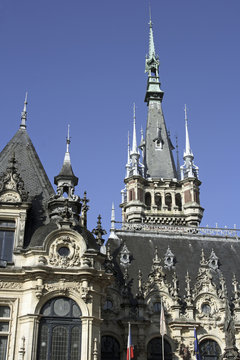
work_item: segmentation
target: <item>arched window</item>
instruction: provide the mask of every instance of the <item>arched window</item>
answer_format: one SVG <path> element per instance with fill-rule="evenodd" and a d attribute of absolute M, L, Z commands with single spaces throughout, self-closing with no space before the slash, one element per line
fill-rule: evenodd
<path fill-rule="evenodd" d="M 155 205 L 156 205 L 158 210 L 161 210 L 162 204 L 161 196 L 160 193 L 156 193 L 155 196 Z"/>
<path fill-rule="evenodd" d="M 151 209 L 151 195 L 148 191 L 145 195 L 145 203 L 148 211 L 149 210 Z"/>
<path fill-rule="evenodd" d="M 175 196 L 175 200 L 176 206 L 177 206 L 179 211 L 182 211 L 182 203 L 181 194 L 177 193 Z"/>
<path fill-rule="evenodd" d="M 148 343 L 147 350 L 147 360 L 158 360 L 162 359 L 162 340 L 159 336 L 158 338 L 154 338 Z M 165 338 L 164 340 L 164 359 L 167 360 L 172 360 L 172 354 L 171 347 L 167 340 Z"/>
<path fill-rule="evenodd" d="M 165 196 L 165 205 L 167 206 L 167 210 L 170 211 L 171 211 L 172 205 L 172 197 L 170 193 L 167 193 Z"/>
<path fill-rule="evenodd" d="M 205 339 L 207 340 L 204 340 L 200 343 L 199 348 L 202 360 L 218 360 L 220 359 L 221 351 L 220 347 L 216 341 L 209 339 Z"/>
<path fill-rule="evenodd" d="M 101 360 L 120 360 L 120 346 L 118 342 L 114 337 L 110 336 L 103 336 L 101 340 Z"/>
<path fill-rule="evenodd" d="M 64 297 L 58 297 L 48 301 L 41 310 L 42 317 L 40 321 L 38 344 L 38 351 L 37 360 L 81 360 L 81 311 L 77 304 L 71 299 Z"/>

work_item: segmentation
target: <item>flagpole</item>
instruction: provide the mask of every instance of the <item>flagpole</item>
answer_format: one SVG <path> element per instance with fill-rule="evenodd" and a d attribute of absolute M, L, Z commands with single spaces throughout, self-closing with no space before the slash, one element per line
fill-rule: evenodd
<path fill-rule="evenodd" d="M 128 344 L 128 359 L 130 360 L 131 358 L 131 350 L 130 345 L 132 344 Z M 127 324 L 129 324 L 128 335 L 128 339 L 130 335 L 130 322 Z"/>
<path fill-rule="evenodd" d="M 164 360 L 164 335 L 162 335 L 162 360 Z"/>

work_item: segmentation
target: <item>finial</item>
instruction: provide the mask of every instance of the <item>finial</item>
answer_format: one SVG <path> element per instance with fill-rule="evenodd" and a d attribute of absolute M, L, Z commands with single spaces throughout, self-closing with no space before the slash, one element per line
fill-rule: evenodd
<path fill-rule="evenodd" d="M 180 179 L 181 175 L 180 167 L 179 152 L 178 140 L 178 136 L 177 135 L 175 136 L 176 142 L 176 149 L 177 165 L 177 178 Z"/>
<path fill-rule="evenodd" d="M 68 125 L 68 128 L 66 142 L 66 151 L 64 159 L 64 163 L 69 162 L 67 163 L 71 163 L 69 149 L 70 141 L 71 143 L 70 136 L 70 125 Z"/>
<path fill-rule="evenodd" d="M 27 98 L 28 94 L 26 91 L 24 105 L 23 110 L 21 114 L 21 123 L 20 128 L 25 129 L 26 129 L 27 112 Z"/>
<path fill-rule="evenodd" d="M 96 228 L 92 230 L 92 233 L 96 235 L 97 244 L 101 246 L 103 245 L 104 241 L 105 240 L 101 237 L 107 233 L 102 227 L 101 220 L 101 215 L 98 216 L 97 226 Z"/>
<path fill-rule="evenodd" d="M 185 118 L 185 122 L 186 138 L 186 145 L 185 152 L 184 156 L 190 156 L 188 155 L 192 156 L 192 152 L 190 147 L 190 143 L 188 129 L 188 123 L 187 110 L 186 103 L 184 108 Z"/>
<path fill-rule="evenodd" d="M 150 28 L 152 25 L 151 12 L 151 5 L 149 0 L 149 22 Z"/>
<path fill-rule="evenodd" d="M 114 203 L 112 203 L 111 219 L 111 230 L 115 230 L 115 210 Z"/>
<path fill-rule="evenodd" d="M 66 151 L 67 152 L 69 152 L 69 146 L 71 141 L 70 140 L 70 126 L 68 123 L 68 130 L 66 144 L 67 144 Z"/>
<path fill-rule="evenodd" d="M 133 105 L 133 136 L 132 149 L 132 153 L 134 153 L 134 154 L 138 152 L 137 146 L 136 133 L 136 107 L 134 102 Z"/>

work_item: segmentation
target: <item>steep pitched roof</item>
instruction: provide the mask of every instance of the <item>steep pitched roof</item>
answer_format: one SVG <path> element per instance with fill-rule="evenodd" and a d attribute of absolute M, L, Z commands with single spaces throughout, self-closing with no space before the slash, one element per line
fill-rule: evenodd
<path fill-rule="evenodd" d="M 28 200 L 33 203 L 28 217 L 31 222 L 31 228 L 27 223 L 26 232 L 26 242 L 28 243 L 31 235 L 35 229 L 43 223 L 47 216 L 44 208 L 44 204 L 54 192 L 53 188 L 49 180 L 37 153 L 25 128 L 20 128 L 4 148 L 0 154 L 0 172 L 5 172 L 9 161 L 14 152 L 17 163 L 16 166 L 18 171 L 23 179 L 25 188 L 29 194 Z"/>
<path fill-rule="evenodd" d="M 143 276 L 143 280 L 146 281 L 153 264 L 154 252 L 157 247 L 158 255 L 161 260 L 161 264 L 166 275 L 167 281 L 171 284 L 174 271 L 176 272 L 179 282 L 180 296 L 184 296 L 186 287 L 185 278 L 188 270 L 191 278 L 191 288 L 196 283 L 196 279 L 200 265 L 201 255 L 203 249 L 207 262 L 211 257 L 212 250 L 218 259 L 218 268 L 215 270 L 211 270 L 214 281 L 218 287 L 221 275 L 225 278 L 229 299 L 232 295 L 233 289 L 232 283 L 233 273 L 239 274 L 239 263 L 240 245 L 238 237 L 214 236 L 196 234 L 170 233 L 154 233 L 142 231 L 131 231 L 117 230 L 115 234 L 118 236 L 114 239 L 109 239 L 112 254 L 114 259 L 115 267 L 119 277 L 123 278 L 124 268 L 120 263 L 120 254 L 124 245 L 125 244 L 131 255 L 131 260 L 128 268 L 129 280 L 131 283 L 131 292 L 134 297 L 137 292 L 138 281 L 137 276 L 139 270 L 141 270 Z M 173 268 L 169 269 L 164 267 L 164 256 L 169 248 L 174 255 L 175 263 Z"/>

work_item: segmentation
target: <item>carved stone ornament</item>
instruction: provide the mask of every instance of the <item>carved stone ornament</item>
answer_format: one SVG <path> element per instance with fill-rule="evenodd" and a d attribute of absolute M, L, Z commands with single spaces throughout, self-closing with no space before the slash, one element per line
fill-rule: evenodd
<path fill-rule="evenodd" d="M 196 307 L 196 308 L 198 315 L 197 315 L 199 319 L 212 319 L 217 320 L 217 318 L 220 319 L 218 310 L 218 306 L 216 298 L 207 294 L 205 295 L 200 297 L 197 302 Z"/>
<path fill-rule="evenodd" d="M 219 260 L 217 256 L 216 255 L 213 250 L 212 250 L 211 254 L 208 260 L 208 262 L 209 268 L 216 271 L 219 267 Z"/>
<path fill-rule="evenodd" d="M 120 264 L 125 267 L 125 266 L 129 266 L 130 264 L 130 252 L 127 247 L 126 244 L 124 244 L 122 249 L 120 253 Z"/>
<path fill-rule="evenodd" d="M 27 201 L 28 195 L 24 188 L 24 183 L 20 175 L 17 171 L 15 164 L 16 164 L 15 155 L 12 155 L 14 156 L 10 159 L 9 164 L 5 172 L 0 177 L 0 202 L 18 202 Z"/>
<path fill-rule="evenodd" d="M 175 257 L 170 248 L 168 246 L 168 248 L 165 254 L 164 259 L 164 268 L 166 268 L 170 270 L 171 269 L 175 267 L 174 259 Z"/>
<path fill-rule="evenodd" d="M 91 293 L 90 295 L 91 289 L 88 285 L 89 284 L 83 284 L 79 282 L 65 282 L 64 279 L 59 280 L 61 281 L 56 282 L 48 283 L 41 285 L 36 285 L 35 290 L 36 297 L 39 298 L 44 294 L 52 292 L 57 292 L 60 294 L 69 295 L 69 293 L 73 291 L 78 293 L 83 300 L 87 303 L 91 302 L 92 298 L 92 297 Z"/>
<path fill-rule="evenodd" d="M 70 236 L 62 236 L 58 238 L 51 244 L 49 252 L 49 257 L 48 261 L 50 265 L 51 265 L 63 268 L 67 268 L 71 267 L 80 266 L 81 262 L 80 256 L 81 252 L 81 248 L 80 247 L 74 239 L 69 237 Z"/>
<path fill-rule="evenodd" d="M 23 288 L 22 287 L 22 284 L 21 283 L 11 282 L 5 282 L 0 280 L 0 289 L 7 289 L 12 290 L 10 289 L 14 290 Z"/>

